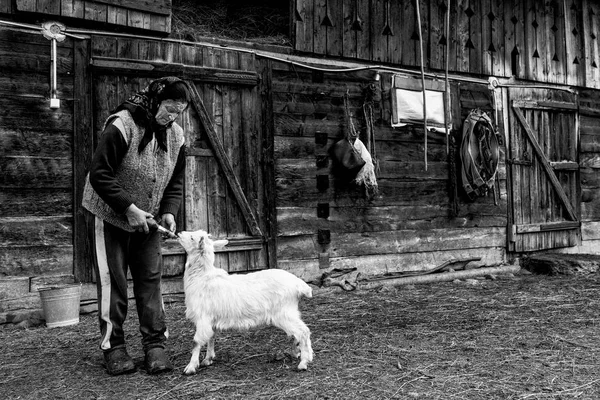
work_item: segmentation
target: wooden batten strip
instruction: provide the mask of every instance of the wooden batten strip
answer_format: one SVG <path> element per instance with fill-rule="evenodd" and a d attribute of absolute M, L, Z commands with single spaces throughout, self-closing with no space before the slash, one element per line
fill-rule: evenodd
<path fill-rule="evenodd" d="M 580 165 L 576 162 L 563 161 L 565 162 L 550 162 L 550 166 L 555 170 L 578 170 Z"/>
<path fill-rule="evenodd" d="M 581 226 L 579 221 L 562 221 L 560 222 L 556 222 L 533 224 L 528 224 L 516 225 L 516 233 L 520 234 L 525 233 L 532 233 L 537 232 L 559 230 L 573 229 L 577 229 Z"/>
<path fill-rule="evenodd" d="M 546 110 L 561 110 L 578 111 L 578 104 L 571 102 L 547 101 L 537 101 L 519 100 L 515 100 L 512 104 L 516 107 L 529 109 Z"/>
<path fill-rule="evenodd" d="M 258 85 L 258 76 L 257 72 L 217 68 L 191 66 L 177 63 L 155 62 L 151 62 L 142 60 L 105 57 L 94 57 L 89 63 L 97 70 L 106 73 L 114 73 L 132 75 L 137 75 L 141 73 L 149 77 L 169 75 L 174 75 L 184 79 L 213 83 L 230 84 L 252 87 Z"/>
<path fill-rule="evenodd" d="M 170 15 L 172 8 L 172 4 L 171 0 L 154 0 L 150 1 L 128 0 L 93 0 L 92 2 L 99 3 L 126 8 L 138 11 L 142 11 L 152 13 L 164 15 Z"/>

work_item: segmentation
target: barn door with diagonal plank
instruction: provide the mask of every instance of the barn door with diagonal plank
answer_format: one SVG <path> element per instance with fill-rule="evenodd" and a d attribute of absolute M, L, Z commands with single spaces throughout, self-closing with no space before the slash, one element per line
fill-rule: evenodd
<path fill-rule="evenodd" d="M 177 220 L 179 230 L 192 230 L 203 229 L 216 238 L 228 239 L 230 244 L 216 255 L 215 265 L 231 272 L 255 270 L 276 267 L 274 230 L 270 216 L 274 215 L 274 204 L 267 195 L 273 191 L 265 174 L 265 158 L 270 153 L 264 150 L 264 137 L 261 90 L 254 56 L 224 50 L 219 53 L 218 63 L 208 56 L 201 65 L 185 65 L 154 61 L 121 58 L 102 54 L 94 56 L 91 61 L 93 112 L 92 132 L 96 140 L 110 111 L 132 94 L 144 88 L 151 80 L 161 76 L 174 75 L 182 77 L 191 89 L 192 100 L 189 107 L 177 120 L 184 130 L 186 137 L 186 168 L 184 200 Z M 183 272 L 185 253 L 176 240 L 170 239 L 163 242 L 163 277 L 177 276 Z M 93 149 L 91 144 L 79 158 L 89 163 Z M 81 246 L 82 258 L 91 259 L 92 251 Z M 95 47 L 108 49 L 108 42 Z M 201 51 L 194 48 L 189 51 Z"/>
<path fill-rule="evenodd" d="M 507 163 L 509 167 L 510 184 L 509 199 L 508 234 L 510 251 L 523 252 L 573 246 L 579 244 L 581 240 L 579 209 L 579 201 L 578 126 L 578 111 L 576 95 L 570 92 L 550 89 L 509 88 L 509 124 L 510 128 Z"/>
<path fill-rule="evenodd" d="M 187 230 L 204 229 L 216 237 L 227 238 L 229 242 L 228 251 L 216 255 L 215 264 L 225 270 L 240 271 L 268 268 L 266 240 L 259 222 L 259 215 L 267 215 L 262 207 L 263 181 L 259 175 L 262 154 L 257 135 L 259 106 L 256 100 L 256 91 L 252 88 L 190 83 L 192 97 L 189 121 L 199 125 L 188 130 L 195 133 L 188 142 L 187 157 L 185 211 L 185 225 Z"/>

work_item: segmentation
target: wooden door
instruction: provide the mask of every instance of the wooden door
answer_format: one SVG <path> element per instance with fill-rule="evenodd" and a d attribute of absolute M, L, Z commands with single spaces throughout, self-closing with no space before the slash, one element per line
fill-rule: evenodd
<path fill-rule="evenodd" d="M 579 245 L 581 240 L 579 210 L 579 206 L 578 122 L 577 101 L 576 94 L 566 91 L 524 88 L 510 88 L 509 93 L 509 137 L 507 161 L 510 179 L 508 228 L 509 250 L 519 252 L 532 251 Z"/>
<path fill-rule="evenodd" d="M 193 100 L 185 113 L 180 116 L 178 121 L 186 133 L 187 159 L 184 200 L 178 216 L 178 228 L 182 230 L 206 230 L 216 238 L 226 238 L 231 242 L 225 250 L 216 255 L 216 265 L 228 271 L 244 271 L 276 267 L 273 227 L 267 216 L 274 215 L 274 203 L 265 198 L 270 190 L 264 180 L 267 153 L 263 149 L 262 106 L 258 88 L 258 73 L 252 69 L 253 63 L 248 61 L 246 70 L 237 70 L 175 65 L 138 60 L 123 61 L 115 58 L 95 57 L 92 61 L 92 137 L 97 138 L 110 111 L 132 94 L 142 89 L 153 79 L 160 76 L 173 75 L 185 76 L 193 95 Z M 168 240 L 163 244 L 164 276 L 179 275 L 182 271 L 186 253 L 176 240 Z M 78 250 L 89 264 L 92 251 L 82 246 Z M 88 155 L 80 158 L 90 160 Z M 81 153 L 90 151 L 82 148 Z"/>
<path fill-rule="evenodd" d="M 266 228 L 266 223 L 258 218 L 267 215 L 264 198 L 264 181 L 260 174 L 263 154 L 262 143 L 259 139 L 260 105 L 255 88 L 228 85 L 196 84 L 191 83 L 192 105 L 184 123 L 188 137 L 184 225 L 187 230 L 204 229 L 216 237 L 229 239 L 227 251 L 216 255 L 215 265 L 229 271 L 245 271 L 269 267 L 267 238 L 263 232 Z"/>

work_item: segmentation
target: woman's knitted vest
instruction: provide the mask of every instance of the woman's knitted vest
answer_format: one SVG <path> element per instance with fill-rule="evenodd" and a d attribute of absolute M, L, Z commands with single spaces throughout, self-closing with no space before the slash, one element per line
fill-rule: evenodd
<path fill-rule="evenodd" d="M 125 128 L 124 136 L 128 145 L 128 151 L 116 171 L 116 177 L 121 186 L 132 198 L 135 205 L 142 210 L 157 215 L 163 194 L 172 176 L 176 164 L 180 149 L 185 140 L 182 128 L 174 122 L 167 130 L 167 153 L 156 147 L 155 138 L 139 154 L 138 147 L 144 133 L 143 128 L 137 125 L 127 110 L 123 110 L 110 116 L 107 120 L 107 124 L 113 121 L 115 116 L 120 118 Z M 112 208 L 105 203 L 91 186 L 88 173 L 84 189 L 82 205 L 95 215 L 105 221 L 126 231 L 133 232 L 134 230 L 129 224 L 125 215 L 116 213 Z"/>

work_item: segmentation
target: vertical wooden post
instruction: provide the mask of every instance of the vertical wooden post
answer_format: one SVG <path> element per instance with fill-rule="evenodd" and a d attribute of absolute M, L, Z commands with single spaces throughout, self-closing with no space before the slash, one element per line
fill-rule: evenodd
<path fill-rule="evenodd" d="M 91 103 L 92 87 L 89 61 L 90 57 L 90 40 L 75 40 L 74 45 L 74 86 L 73 91 L 74 95 L 73 148 L 73 186 L 74 190 L 73 207 L 74 218 L 73 222 L 74 266 L 74 277 L 77 282 L 92 282 L 93 276 L 94 250 L 90 239 L 94 228 L 94 221 L 92 216 L 81 206 L 82 196 L 86 176 L 92 159 L 94 147 L 93 139 L 92 108 Z"/>
<path fill-rule="evenodd" d="M 268 262 L 269 268 L 277 268 L 277 249 L 276 245 L 277 223 L 276 200 L 275 170 L 274 161 L 274 134 L 275 130 L 274 123 L 272 89 L 272 73 L 273 69 L 271 60 L 263 59 L 258 59 L 257 62 L 258 71 L 261 77 L 259 85 L 260 104 L 262 112 L 261 115 L 263 131 L 262 141 L 263 153 L 262 172 L 264 179 L 264 184 L 263 188 L 264 192 L 266 220 L 267 228 L 263 235 L 267 240 L 267 246 Z"/>

